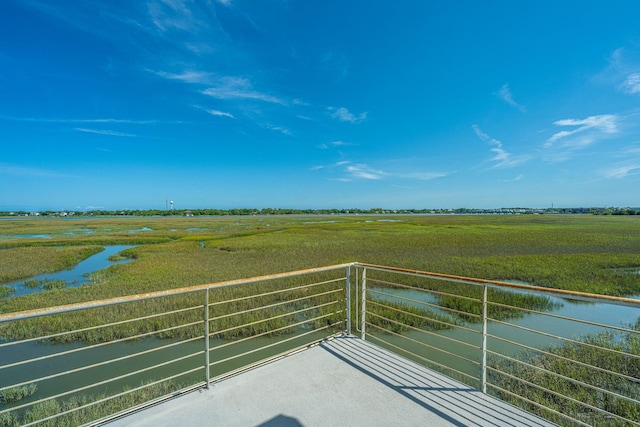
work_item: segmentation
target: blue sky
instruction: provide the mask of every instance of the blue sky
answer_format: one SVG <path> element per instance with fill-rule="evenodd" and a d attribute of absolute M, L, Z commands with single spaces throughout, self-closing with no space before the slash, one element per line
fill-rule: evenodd
<path fill-rule="evenodd" d="M 276 207 L 281 208 L 399 208 L 640 206 L 640 1 L 515 1 L 151 0 L 4 0 L 0 6 L 0 210 L 164 209 L 167 197 L 178 208 Z"/>

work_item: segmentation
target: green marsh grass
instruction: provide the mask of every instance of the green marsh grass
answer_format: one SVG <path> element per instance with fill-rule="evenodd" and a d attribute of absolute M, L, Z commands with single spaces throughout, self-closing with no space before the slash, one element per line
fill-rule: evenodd
<path fill-rule="evenodd" d="M 19 252 L 22 265 L 28 266 L 29 274 L 36 274 L 51 269 L 49 258 L 69 260 L 97 247 L 86 245 L 93 241 L 138 244 L 120 254 L 135 261 L 113 266 L 92 275 L 92 284 L 48 293 L 39 293 L 0 300 L 0 312 L 11 312 L 222 281 L 353 261 L 357 261 L 489 279 L 522 281 L 543 286 L 613 295 L 640 294 L 640 275 L 619 273 L 612 269 L 640 266 L 640 218 L 591 216 L 405 216 L 392 217 L 398 222 L 387 222 L 388 216 L 294 216 L 179 218 L 101 218 L 70 220 L 2 220 L 0 234 L 43 233 L 53 235 L 48 241 L 19 239 L 11 243 L 24 246 L 0 251 L 0 265 L 9 265 Z M 433 281 L 433 289 L 456 295 L 478 296 L 478 290 L 453 283 Z M 95 233 L 69 235 L 64 231 L 80 228 L 92 228 Z M 496 301 L 520 299 L 531 304 L 524 296 L 498 295 Z M 444 306 L 459 307 L 459 300 L 440 298 Z M 140 244 L 141 235 L 158 243 Z M 166 305 L 158 300 L 150 304 L 164 310 Z M 115 313 L 111 317 L 117 318 L 127 315 Z M 471 306 L 472 312 L 477 312 L 479 307 Z M 134 232 L 145 227 L 151 230 Z"/>
<path fill-rule="evenodd" d="M 11 388 L 0 391 L 0 403 L 7 404 L 17 402 L 27 397 L 31 396 L 35 394 L 37 390 L 37 384 L 30 384 L 25 386 L 15 387 Z"/>
<path fill-rule="evenodd" d="M 508 390 L 517 395 L 562 413 L 589 425 L 606 426 L 622 426 L 628 423 L 589 408 L 583 405 L 594 406 L 640 423 L 640 406 L 623 398 L 640 399 L 640 317 L 634 328 L 639 333 L 627 332 L 608 332 L 587 336 L 580 340 L 587 345 L 576 343 L 567 343 L 542 349 L 550 354 L 531 352 L 523 353 L 519 359 L 533 366 L 532 367 L 494 356 L 490 360 L 490 365 L 506 374 L 490 369 L 488 379 L 489 383 Z M 490 387 L 487 389 L 501 399 L 540 415 L 563 426 L 572 426 L 578 424 L 510 395 Z M 604 388 L 624 397 L 617 397 L 596 390 L 592 387 Z M 587 368 L 583 364 L 594 366 L 604 370 L 623 375 L 623 377 L 604 371 Z M 512 377 L 512 376 L 525 379 L 534 385 L 525 383 Z M 543 368 L 564 378 L 540 370 L 535 368 Z M 633 357 L 620 353 L 621 351 L 637 357 Z M 577 383 L 570 380 L 576 380 L 587 385 Z"/>
<path fill-rule="evenodd" d="M 83 409 L 77 409 L 107 397 L 105 394 L 77 396 L 65 399 L 49 400 L 35 405 L 26 411 L 18 413 L 12 412 L 0 414 L 0 427 L 16 427 L 48 417 L 57 415 L 63 412 L 72 411 L 67 414 L 61 415 L 50 420 L 39 423 L 36 425 L 51 427 L 61 427 L 76 426 L 111 415 L 125 408 L 129 408 L 146 402 L 158 397 L 164 396 L 182 389 L 192 384 L 173 381 L 166 381 L 161 383 L 148 386 L 140 390 L 132 391 L 128 394 L 88 406 Z"/>
<path fill-rule="evenodd" d="M 0 300 L 0 313 L 4 313 L 177 288 L 355 261 L 487 279 L 516 280 L 548 287 L 613 295 L 640 294 L 640 275 L 619 273 L 616 269 L 640 267 L 640 218 L 592 216 L 406 216 L 299 216 L 160 218 L 99 218 L 64 220 L 25 219 L 0 221 L 0 236 L 47 234 L 49 239 L 23 238 L 0 238 L 0 282 L 18 280 L 70 266 L 107 244 L 137 244 L 119 255 L 135 262 L 112 266 L 92 275 L 90 285 Z M 40 336 L 148 315 L 158 315 L 147 320 L 130 322 L 53 338 L 53 342 L 98 342 L 133 336 L 146 331 L 159 331 L 183 322 L 199 322 L 202 318 L 203 293 L 199 292 L 175 298 L 163 298 L 42 319 L 32 319 L 0 325 L 0 340 Z M 289 334 L 297 332 L 287 327 L 293 320 L 329 315 L 304 327 L 318 328 L 343 318 L 339 302 L 318 308 L 312 308 L 331 301 L 327 296 L 303 299 L 307 294 L 303 289 L 285 293 L 262 297 L 257 301 L 236 301 L 225 308 L 212 306 L 209 313 L 215 338 L 233 341 L 263 334 Z M 293 286 L 301 283 L 296 278 L 283 281 L 217 289 L 210 294 L 211 303 Z M 492 300 L 545 310 L 553 308 L 548 301 L 518 294 L 492 293 Z M 437 281 L 427 281 L 418 285 L 439 292 L 479 298 L 479 288 Z M 202 336 L 202 324 L 195 325 L 158 333 L 157 337 L 170 339 Z M 405 317 L 417 327 L 430 329 L 441 326 L 420 318 L 431 314 L 401 306 Z M 472 301 L 460 303 L 458 298 L 439 296 L 442 305 L 478 312 L 479 304 Z M 32 410 L 47 414 L 71 403 L 54 402 Z M 517 312 L 496 311 L 491 317 L 516 316 Z M 281 304 L 262 310 L 252 310 L 258 305 Z M 398 316 L 397 310 L 380 313 L 386 317 Z M 308 312 L 292 315 L 286 314 L 307 308 Z M 172 314 L 167 312 L 188 308 L 194 309 Z M 99 418 L 93 413 L 84 420 Z M 72 233 L 79 228 L 92 231 Z M 327 285 L 327 290 L 343 285 Z M 461 322 L 472 320 L 458 317 Z"/>
<path fill-rule="evenodd" d="M 81 261 L 103 250 L 102 246 L 95 246 L 76 245 L 72 246 L 32 246 L 16 247 L 4 250 L 0 250 L 0 284 L 23 279 L 46 273 L 50 273 L 71 268 Z M 2 245 L 2 239 L 0 239 L 0 245 Z M 30 245 L 29 241 L 24 243 Z"/>

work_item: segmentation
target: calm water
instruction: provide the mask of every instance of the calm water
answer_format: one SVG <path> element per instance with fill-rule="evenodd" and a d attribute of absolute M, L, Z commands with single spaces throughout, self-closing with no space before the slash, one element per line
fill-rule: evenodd
<path fill-rule="evenodd" d="M 531 347 L 540 349 L 548 346 L 561 344 L 562 341 L 554 336 L 573 339 L 604 332 L 605 328 L 589 324 L 574 322 L 542 314 L 526 314 L 521 318 L 509 320 L 511 324 L 540 331 L 550 335 L 542 335 L 495 322 L 488 321 L 488 334 Z M 635 324 L 640 315 L 640 308 L 601 303 L 589 303 L 550 296 L 551 301 L 557 304 L 558 308 L 551 310 L 549 314 L 587 321 L 615 327 L 626 327 Z M 414 331 L 403 333 L 407 337 L 447 351 L 454 354 L 479 362 L 481 358 L 480 350 L 446 339 L 450 338 L 480 347 L 482 338 L 480 322 L 464 325 L 476 333 L 455 328 L 439 331 L 432 335 Z M 473 364 L 446 353 L 428 349 L 418 344 L 387 334 L 382 334 L 371 327 L 370 333 L 396 345 L 402 346 L 417 354 L 421 354 L 438 363 L 477 376 L 480 368 Z M 377 288 L 373 287 L 369 290 L 379 291 L 398 297 L 381 296 L 371 292 L 368 297 L 375 300 L 408 304 L 425 308 L 424 305 L 406 302 L 403 298 L 432 303 L 436 303 L 437 299 L 434 295 L 424 292 L 402 289 Z M 506 355 L 516 355 L 526 350 L 523 347 L 505 342 L 497 338 L 488 338 L 487 345 L 490 350 Z M 434 311 L 443 313 L 447 311 L 435 308 Z M 380 342 L 372 340 L 375 344 Z"/>
<path fill-rule="evenodd" d="M 39 288 L 32 289 L 23 285 L 24 281 L 34 279 L 39 281 L 48 280 L 62 280 L 66 282 L 68 287 L 76 287 L 89 283 L 88 274 L 104 269 L 115 264 L 130 262 L 131 260 L 127 259 L 114 262 L 109 260 L 108 258 L 126 249 L 135 247 L 130 245 L 114 245 L 105 247 L 103 251 L 88 258 L 77 264 L 74 268 L 53 273 L 45 274 L 3 285 L 12 287 L 17 290 L 8 296 L 8 298 L 23 295 L 40 292 L 44 291 Z"/>

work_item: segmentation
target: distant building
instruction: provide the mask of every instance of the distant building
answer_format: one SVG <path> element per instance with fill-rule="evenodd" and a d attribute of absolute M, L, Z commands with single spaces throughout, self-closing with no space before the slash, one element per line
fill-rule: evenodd
<path fill-rule="evenodd" d="M 195 215 L 191 212 L 193 211 L 187 210 L 184 215 L 187 217 L 192 217 Z"/>

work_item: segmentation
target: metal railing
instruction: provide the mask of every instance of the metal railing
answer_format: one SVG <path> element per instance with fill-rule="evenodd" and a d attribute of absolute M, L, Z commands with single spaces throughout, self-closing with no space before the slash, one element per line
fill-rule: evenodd
<path fill-rule="evenodd" d="M 572 292 L 359 263 L 346 264 L 17 313 L 0 314 L 0 425 L 33 425 L 51 420 L 64 425 L 105 422 L 133 410 L 210 384 L 335 335 L 356 333 L 368 340 L 562 425 L 640 425 L 640 305 L 640 301 Z"/>
<path fill-rule="evenodd" d="M 100 424 L 129 412 L 134 408 L 156 403 L 177 394 L 204 387 L 223 378 L 346 331 L 349 315 L 349 264 L 333 266 L 84 303 L 0 315 L 0 426 L 41 424 L 49 421 L 58 425 Z"/>
<path fill-rule="evenodd" d="M 527 285 L 477 279 L 364 264 L 358 264 L 357 270 L 360 304 L 357 314 L 360 336 L 380 345 L 561 425 L 640 425 L 640 300 L 563 291 Z"/>

